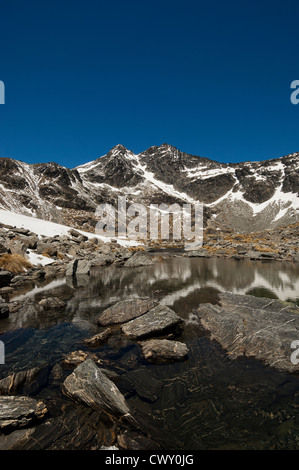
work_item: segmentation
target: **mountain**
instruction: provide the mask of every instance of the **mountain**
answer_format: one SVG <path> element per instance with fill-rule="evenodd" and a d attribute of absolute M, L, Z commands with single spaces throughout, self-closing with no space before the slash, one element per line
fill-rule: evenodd
<path fill-rule="evenodd" d="M 164 144 L 158 147 L 154 146 L 137 155 L 120 144 L 109 151 L 107 155 L 73 169 L 68 169 L 54 162 L 33 165 L 7 158 L 0 158 L 0 208 L 89 230 L 96 225 L 95 210 L 98 204 L 107 202 L 117 207 L 117 196 L 125 195 L 129 203 L 138 202 L 147 205 L 153 204 L 192 203 L 200 201 L 204 203 L 206 226 L 228 228 L 243 232 L 268 229 L 296 222 L 299 218 L 299 153 L 295 153 L 279 158 L 257 162 L 245 162 L 234 164 L 224 164 L 202 157 L 187 154 L 168 144 Z"/>

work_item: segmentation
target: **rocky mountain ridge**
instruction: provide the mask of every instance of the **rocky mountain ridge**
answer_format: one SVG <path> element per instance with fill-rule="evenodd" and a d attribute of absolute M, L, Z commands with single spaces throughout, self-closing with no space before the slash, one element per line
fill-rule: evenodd
<path fill-rule="evenodd" d="M 38 164 L 30 164 L 7 158 L 0 158 L 0 207 L 12 211 L 70 225 L 92 231 L 96 223 L 95 210 L 98 204 L 108 203 L 117 208 L 117 197 L 121 195 L 127 198 L 128 203 L 137 202 L 148 206 L 152 204 L 192 203 L 203 202 L 205 210 L 205 226 L 216 228 L 229 228 L 239 232 L 248 232 L 273 228 L 294 223 L 299 220 L 299 153 L 295 153 L 279 158 L 259 162 L 221 163 L 202 157 L 187 154 L 168 144 L 164 144 L 158 147 L 154 146 L 137 155 L 121 145 L 117 145 L 104 156 L 73 169 L 66 168 L 54 162 Z"/>

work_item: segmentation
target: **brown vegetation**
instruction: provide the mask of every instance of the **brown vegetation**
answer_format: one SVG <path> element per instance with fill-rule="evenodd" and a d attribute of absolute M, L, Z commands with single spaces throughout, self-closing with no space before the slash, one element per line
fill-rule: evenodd
<path fill-rule="evenodd" d="M 4 255 L 0 255 L 0 267 L 1 269 L 9 271 L 15 274 L 18 274 L 24 272 L 28 269 L 32 268 L 32 264 L 24 257 L 22 255 L 16 254 L 2 254 Z"/>

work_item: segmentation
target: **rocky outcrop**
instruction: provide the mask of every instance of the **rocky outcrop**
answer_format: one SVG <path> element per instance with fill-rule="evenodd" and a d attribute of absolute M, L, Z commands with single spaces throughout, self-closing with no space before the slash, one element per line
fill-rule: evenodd
<path fill-rule="evenodd" d="M 278 370 L 294 372 L 299 370 L 299 364 L 291 360 L 292 350 L 292 342 L 299 339 L 299 308 L 292 304 L 280 301 L 246 295 L 240 295 L 229 293 L 219 294 L 220 305 L 203 304 L 198 308 L 198 313 L 202 326 L 210 332 L 212 339 L 220 343 L 223 348 L 228 351 L 229 356 L 232 360 L 242 356 L 255 358 Z"/>
<path fill-rule="evenodd" d="M 103 312 L 98 320 L 98 325 L 118 324 L 127 322 L 142 315 L 152 309 L 157 303 L 152 301 L 148 298 L 137 298 L 119 302 L 103 311 Z"/>
<path fill-rule="evenodd" d="M 18 429 L 26 427 L 42 420 L 46 415 L 48 411 L 47 408 L 43 402 L 28 397 L 20 396 L 0 396 L 0 432 L 6 433 L 16 429 Z"/>
<path fill-rule="evenodd" d="M 133 320 L 121 326 L 121 328 L 124 334 L 130 338 L 139 338 L 146 337 L 151 335 L 163 333 L 171 328 L 173 328 L 180 324 L 182 320 L 176 313 L 167 306 L 160 305 L 155 307 L 140 317 Z"/>
<path fill-rule="evenodd" d="M 62 389 L 65 395 L 78 402 L 86 405 L 95 410 L 102 411 L 111 417 L 126 418 L 130 420 L 131 416 L 129 408 L 123 396 L 115 385 L 96 365 L 90 358 L 76 368 L 72 374 L 65 379 Z"/>
<path fill-rule="evenodd" d="M 188 353 L 188 349 L 185 344 L 177 341 L 173 341 L 165 339 L 154 339 L 146 341 L 139 343 L 142 349 L 142 353 L 145 359 L 150 362 L 159 363 L 166 363 L 185 359 Z"/>

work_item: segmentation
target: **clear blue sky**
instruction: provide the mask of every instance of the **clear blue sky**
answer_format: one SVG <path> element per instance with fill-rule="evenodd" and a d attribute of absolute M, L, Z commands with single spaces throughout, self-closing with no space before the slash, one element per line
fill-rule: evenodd
<path fill-rule="evenodd" d="M 167 142 L 186 152 L 226 162 L 274 158 L 299 150 L 299 107 L 290 103 L 291 82 L 299 78 L 299 0 L 217 0 L 213 1 L 139 0 L 104 1 L 98 0 L 2 0 L 0 16 L 0 78 L 6 85 L 6 105 L 0 105 L 0 155 L 32 163 L 54 161 L 71 168 L 106 154 L 115 144 L 121 144 L 138 153 L 152 146 Z"/>

